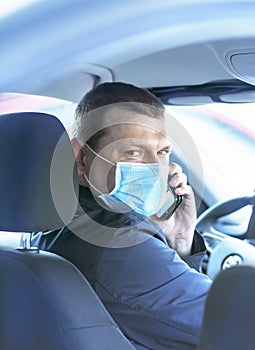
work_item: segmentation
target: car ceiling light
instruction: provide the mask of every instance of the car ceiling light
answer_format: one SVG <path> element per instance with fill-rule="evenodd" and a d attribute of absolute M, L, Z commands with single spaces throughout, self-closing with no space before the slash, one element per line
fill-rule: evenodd
<path fill-rule="evenodd" d="M 233 75 L 237 78 L 241 80 L 250 84 L 255 85 L 255 48 L 251 48 L 249 49 L 243 49 L 230 51 L 226 54 L 225 59 L 228 67 L 232 74 Z"/>

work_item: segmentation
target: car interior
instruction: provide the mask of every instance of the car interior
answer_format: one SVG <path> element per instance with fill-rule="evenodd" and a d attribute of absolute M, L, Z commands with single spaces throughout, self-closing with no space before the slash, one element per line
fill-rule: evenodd
<path fill-rule="evenodd" d="M 121 81 L 148 89 L 159 98 L 184 132 L 178 139 L 171 160 L 181 165 L 196 196 L 197 210 L 197 229 L 206 239 L 207 255 L 203 263 L 203 272 L 215 282 L 209 294 L 201 338 L 200 350 L 219 350 L 219 341 L 223 350 L 251 350 L 255 340 L 251 337 L 245 348 L 244 337 L 251 331 L 253 303 L 252 292 L 253 288 L 255 256 L 255 168 L 254 164 L 255 146 L 255 0 L 204 0 L 114 1 L 26 0 L 0 4 L 1 53 L 0 58 L 0 254 L 1 263 L 0 276 L 1 315 L 0 338 L 4 350 L 51 349 L 133 349 L 132 345 L 122 333 L 86 280 L 70 262 L 51 253 L 41 251 L 30 245 L 30 232 L 59 228 L 70 223 L 77 208 L 78 179 L 69 133 L 75 108 L 84 94 L 100 83 Z M 239 328 L 230 320 L 239 301 L 250 316 L 240 313 Z M 233 292 L 233 297 L 224 308 L 219 307 Z M 232 334 L 229 329 L 235 329 L 235 345 L 231 344 Z M 186 147 L 186 139 L 191 139 L 192 148 Z M 239 332 L 242 327 L 247 333 Z"/>

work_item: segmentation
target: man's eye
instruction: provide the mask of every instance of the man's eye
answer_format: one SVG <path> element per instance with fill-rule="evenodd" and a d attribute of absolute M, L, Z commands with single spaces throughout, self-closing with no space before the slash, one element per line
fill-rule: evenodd
<path fill-rule="evenodd" d="M 170 151 L 171 150 L 166 149 L 162 150 L 161 150 L 157 153 L 163 156 L 168 155 L 169 155 Z"/>
<path fill-rule="evenodd" d="M 130 150 L 125 153 L 129 156 L 133 156 L 133 157 L 141 155 L 139 154 L 141 153 L 137 150 Z"/>

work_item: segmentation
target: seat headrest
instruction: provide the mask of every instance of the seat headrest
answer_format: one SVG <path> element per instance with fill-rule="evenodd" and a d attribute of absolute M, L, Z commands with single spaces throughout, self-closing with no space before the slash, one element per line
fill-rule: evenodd
<path fill-rule="evenodd" d="M 52 230 L 63 226 L 71 221 L 76 211 L 78 203 L 78 177 L 73 150 L 67 133 L 64 127 L 58 119 L 52 115 L 32 112 L 23 112 L 0 115 L 0 231 L 26 232 Z"/>
<path fill-rule="evenodd" d="M 255 305 L 254 301 L 255 289 L 255 266 L 239 265 L 222 271 L 217 275 L 208 294 L 201 333 L 199 350 L 213 350 L 217 349 L 232 350 L 253 350 L 255 342 L 254 324 L 255 318 Z"/>

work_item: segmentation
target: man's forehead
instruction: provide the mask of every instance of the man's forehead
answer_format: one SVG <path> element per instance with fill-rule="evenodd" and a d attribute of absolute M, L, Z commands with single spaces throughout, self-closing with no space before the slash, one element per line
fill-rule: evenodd
<path fill-rule="evenodd" d="M 129 142 L 134 144 L 151 143 L 155 143 L 155 141 L 166 144 L 170 144 L 170 140 L 166 137 L 165 132 L 162 132 L 162 130 L 153 128 L 146 124 L 146 125 L 127 123 L 122 124 L 114 125 L 108 128 L 107 129 L 106 138 L 110 141 L 119 140 L 123 140 L 123 142 Z"/>
<path fill-rule="evenodd" d="M 155 118 L 145 114 L 140 114 L 130 110 L 129 109 L 128 103 L 120 103 L 122 104 L 117 104 L 101 107 L 88 113 L 85 119 L 83 127 L 83 131 L 84 139 L 87 140 L 94 135 L 99 132 L 103 129 L 108 128 L 119 126 L 126 126 L 130 124 L 152 129 L 163 134 L 166 134 L 165 120 L 162 116 L 162 111 L 159 111 L 157 116 L 157 110 L 155 107 Z"/>

